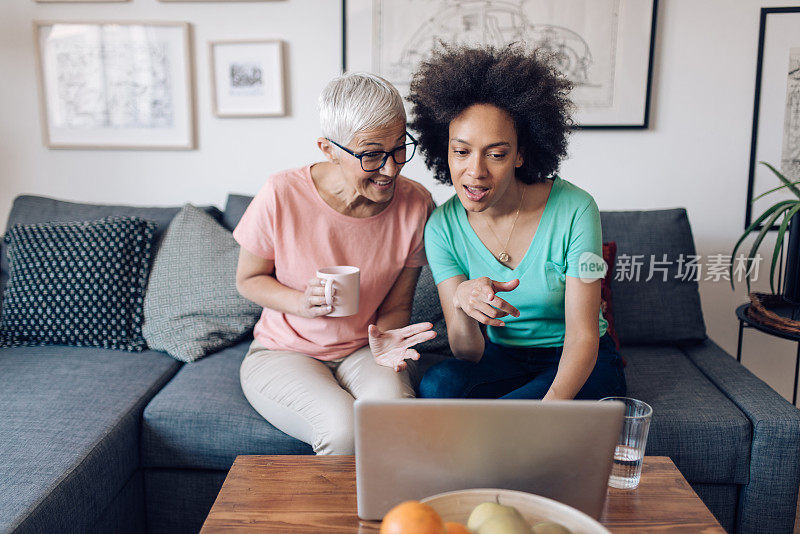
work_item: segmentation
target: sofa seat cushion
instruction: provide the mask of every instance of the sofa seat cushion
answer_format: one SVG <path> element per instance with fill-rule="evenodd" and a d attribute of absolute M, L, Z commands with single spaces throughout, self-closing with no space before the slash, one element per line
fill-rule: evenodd
<path fill-rule="evenodd" d="M 653 416 L 645 454 L 669 456 L 687 479 L 693 483 L 746 484 L 748 480 L 750 449 L 752 430 L 750 420 L 716 387 L 705 376 L 677 346 L 624 346 L 621 351 L 628 363 L 625 372 L 628 388 L 627 396 L 643 400 L 653 407 Z"/>
<path fill-rule="evenodd" d="M 39 532 L 88 531 L 101 514 L 134 474 L 139 464 L 139 426 L 144 406 L 178 369 L 180 364 L 165 354 L 149 351 L 136 354 L 97 348 L 55 346 L 6 348 L 0 351 L 0 486 L 3 490 L 0 500 L 0 532 Z"/>
<path fill-rule="evenodd" d="M 252 408 L 242 393 L 239 376 L 239 369 L 251 339 L 184 366 L 154 398 L 145 409 L 142 433 L 142 463 L 145 468 L 229 469 L 238 454 L 313 454 L 310 446 L 277 430 Z"/>

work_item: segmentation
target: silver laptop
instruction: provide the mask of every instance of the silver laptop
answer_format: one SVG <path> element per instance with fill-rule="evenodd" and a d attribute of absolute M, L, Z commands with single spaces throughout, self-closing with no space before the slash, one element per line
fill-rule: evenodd
<path fill-rule="evenodd" d="M 623 403 L 588 401 L 481 400 L 439 400 L 408 399 L 387 401 L 355 401 L 355 449 L 358 517 L 369 520 L 381 519 L 394 505 L 407 500 L 416 500 L 443 492 L 471 488 L 499 488 L 525 491 L 554 499 L 574 507 L 597 519 L 602 511 L 615 447 L 620 433 L 624 411 Z"/>

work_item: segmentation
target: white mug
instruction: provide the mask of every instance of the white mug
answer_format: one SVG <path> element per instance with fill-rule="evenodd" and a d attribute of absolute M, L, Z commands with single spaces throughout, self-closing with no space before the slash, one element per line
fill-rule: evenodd
<path fill-rule="evenodd" d="M 318 270 L 316 274 L 318 278 L 325 280 L 325 294 L 326 304 L 333 307 L 331 313 L 327 314 L 328 317 L 342 317 L 355 315 L 358 311 L 359 303 L 360 269 L 352 266 L 333 266 Z M 333 293 L 334 287 L 336 291 L 336 301 L 334 304 Z"/>

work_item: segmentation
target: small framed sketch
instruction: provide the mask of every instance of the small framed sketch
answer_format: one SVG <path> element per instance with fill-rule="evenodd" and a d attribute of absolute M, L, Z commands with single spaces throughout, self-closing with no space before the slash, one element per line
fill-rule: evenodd
<path fill-rule="evenodd" d="M 252 40 L 248 41 L 218 41 L 210 43 L 210 54 L 213 95 L 212 101 L 214 114 L 220 117 L 264 117 L 285 115 L 285 102 L 283 72 L 283 43 L 277 40 Z"/>
<path fill-rule="evenodd" d="M 48 148 L 87 149 L 191 149 L 195 147 L 192 78 L 190 51 L 189 25 L 185 23 L 129 22 L 49 22 L 35 21 L 34 26 L 44 143 Z"/>
<path fill-rule="evenodd" d="M 761 8 L 756 75 L 756 80 L 745 222 L 745 228 L 751 224 L 753 213 L 760 213 L 776 200 L 796 198 L 787 190 L 778 191 L 753 202 L 753 198 L 781 184 L 768 168 L 757 163 L 762 160 L 771 164 L 792 181 L 800 180 L 800 7 Z"/>
<path fill-rule="evenodd" d="M 442 43 L 471 46 L 504 46 L 512 43 L 545 50 L 553 56 L 556 66 L 574 85 L 570 96 L 576 105 L 575 123 L 582 128 L 648 128 L 657 0 L 542 0 L 506 2 L 455 0 L 343 0 L 343 70 L 375 72 L 395 84 L 402 94 L 407 94 L 411 77 L 420 62 Z"/>

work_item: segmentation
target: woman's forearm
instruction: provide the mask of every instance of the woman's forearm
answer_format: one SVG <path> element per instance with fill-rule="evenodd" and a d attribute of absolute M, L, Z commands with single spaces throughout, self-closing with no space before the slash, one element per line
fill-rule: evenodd
<path fill-rule="evenodd" d="M 485 343 L 483 334 L 477 321 L 467 315 L 459 309 L 456 309 L 447 324 L 448 339 L 451 350 L 454 356 L 459 359 L 476 362 L 480 360 L 483 354 L 485 347 Z"/>
<path fill-rule="evenodd" d="M 411 315 L 411 305 L 407 306 L 398 306 L 394 308 L 385 310 L 382 309 L 378 311 L 376 322 L 376 326 L 383 332 L 394 329 L 403 328 L 409 324 Z"/>
<path fill-rule="evenodd" d="M 585 383 L 595 366 L 599 342 L 598 336 L 587 335 L 577 339 L 566 338 L 555 379 L 543 400 L 573 400 Z"/>
<path fill-rule="evenodd" d="M 265 308 L 294 315 L 299 315 L 300 305 L 304 293 L 288 287 L 280 283 L 272 275 L 261 274 L 246 279 L 237 283 L 237 288 L 240 294 L 247 299 Z"/>

